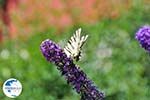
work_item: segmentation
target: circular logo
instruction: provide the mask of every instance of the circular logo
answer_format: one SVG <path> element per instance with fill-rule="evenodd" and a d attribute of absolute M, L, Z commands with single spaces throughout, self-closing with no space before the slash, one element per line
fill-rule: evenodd
<path fill-rule="evenodd" d="M 12 78 L 11 78 L 7 80 L 6 80 L 3 85 L 3 91 L 6 96 L 11 98 L 15 98 L 20 95 L 22 90 L 22 86 L 20 82 L 16 79 Z"/>

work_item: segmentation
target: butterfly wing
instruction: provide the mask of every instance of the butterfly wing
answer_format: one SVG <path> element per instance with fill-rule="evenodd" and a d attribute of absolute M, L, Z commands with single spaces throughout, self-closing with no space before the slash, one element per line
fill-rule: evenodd
<path fill-rule="evenodd" d="M 78 29 L 78 31 L 77 29 L 75 33 L 68 42 L 64 49 L 64 51 L 68 57 L 72 57 L 71 58 L 76 60 L 76 61 L 80 59 L 81 53 L 81 49 L 83 45 L 88 37 L 88 35 L 84 36 L 81 37 L 81 28 Z"/>

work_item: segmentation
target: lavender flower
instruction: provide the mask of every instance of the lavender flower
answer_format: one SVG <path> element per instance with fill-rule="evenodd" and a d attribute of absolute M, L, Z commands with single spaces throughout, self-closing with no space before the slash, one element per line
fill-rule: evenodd
<path fill-rule="evenodd" d="M 142 48 L 143 48 L 147 51 L 150 52 L 150 26 L 148 25 L 144 25 L 146 26 L 141 27 L 137 32 L 135 37 L 139 42 Z"/>
<path fill-rule="evenodd" d="M 67 57 L 67 56 L 64 52 L 60 47 L 61 46 L 59 46 L 50 40 L 48 39 L 44 41 L 43 41 L 40 47 L 41 50 L 44 56 L 47 60 L 48 61 L 53 63 L 57 65 L 57 69 L 60 70 L 61 74 L 64 76 L 67 81 L 68 84 L 71 84 L 78 94 L 79 93 L 81 96 L 81 100 L 104 100 L 104 93 L 98 90 L 96 86 L 94 86 L 93 82 L 87 78 L 86 74 L 81 70 L 80 69 L 77 65 L 74 64 L 72 59 Z"/>

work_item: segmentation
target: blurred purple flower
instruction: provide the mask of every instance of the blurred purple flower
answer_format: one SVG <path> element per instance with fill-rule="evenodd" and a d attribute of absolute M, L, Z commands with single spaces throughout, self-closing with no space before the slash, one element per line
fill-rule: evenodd
<path fill-rule="evenodd" d="M 60 47 L 61 46 L 59 46 L 50 40 L 48 39 L 44 41 L 43 41 L 40 47 L 41 50 L 44 56 L 47 60 L 48 61 L 53 63 L 57 65 L 57 69 L 60 70 L 61 74 L 64 76 L 67 81 L 68 84 L 71 84 L 76 91 L 77 93 L 81 94 L 81 100 L 104 100 L 104 93 L 98 90 L 96 86 L 94 86 L 93 82 L 87 78 L 86 74 L 78 67 L 74 64 L 72 59 L 67 57 L 67 56 L 64 52 Z"/>
<path fill-rule="evenodd" d="M 136 36 L 135 37 L 139 42 L 142 48 L 143 48 L 147 51 L 150 52 L 150 26 L 148 25 L 146 25 L 142 27 L 136 32 Z"/>

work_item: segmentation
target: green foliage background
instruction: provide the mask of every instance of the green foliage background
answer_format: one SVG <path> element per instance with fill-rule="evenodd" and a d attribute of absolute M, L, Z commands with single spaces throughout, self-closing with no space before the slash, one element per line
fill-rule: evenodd
<path fill-rule="evenodd" d="M 150 24 L 150 16 L 149 12 L 150 10 L 149 6 L 145 7 L 137 3 L 130 11 L 124 13 L 118 18 L 113 20 L 106 18 L 101 20 L 94 24 L 90 25 L 86 24 L 78 25 L 71 27 L 63 33 L 58 35 L 54 34 L 56 29 L 49 29 L 44 31 L 46 32 L 39 33 L 24 41 L 22 40 L 6 41 L 0 48 L 1 51 L 5 49 L 9 51 L 10 56 L 6 59 L 0 58 L 0 86 L 2 87 L 3 82 L 8 78 L 13 77 L 20 80 L 23 86 L 23 90 L 21 95 L 15 99 L 18 100 L 79 100 L 79 95 L 73 90 L 71 86 L 67 85 L 66 81 L 61 76 L 55 65 L 48 63 L 42 55 L 39 48 L 41 42 L 48 38 L 58 43 L 63 47 L 74 31 L 80 26 L 84 32 L 81 33 L 89 35 L 88 41 L 83 48 L 83 58 L 78 64 L 81 68 L 87 74 L 89 78 L 93 80 L 98 87 L 105 92 L 106 96 L 106 100 L 149 100 L 150 96 L 150 59 L 149 54 L 144 51 L 139 45 L 134 37 L 136 32 L 139 27 L 146 24 Z M 23 59 L 20 55 L 20 50 L 26 50 L 29 55 L 28 59 Z M 11 100 L 2 93 L 2 89 L 0 89 L 0 100 Z"/>

